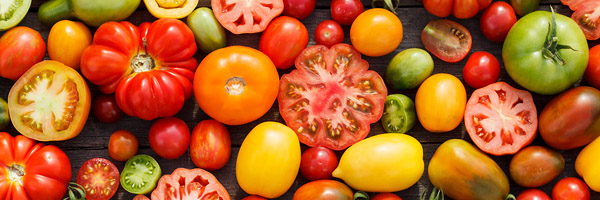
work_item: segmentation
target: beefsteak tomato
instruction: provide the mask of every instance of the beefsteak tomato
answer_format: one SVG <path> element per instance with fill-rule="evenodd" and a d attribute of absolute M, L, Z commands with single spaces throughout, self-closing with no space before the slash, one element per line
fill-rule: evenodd
<path fill-rule="evenodd" d="M 3 34 L 0 38 L 0 76 L 15 81 L 23 74 L 35 64 L 43 60 L 46 53 L 46 45 L 42 37 L 39 32 L 30 28 L 22 26 L 19 26 L 11 29 Z"/>
<path fill-rule="evenodd" d="M 156 188 L 152 193 L 151 198 L 154 200 L 189 199 L 206 199 L 231 200 L 229 194 L 223 186 L 217 179 L 216 177 L 209 172 L 199 168 L 189 169 L 179 168 L 174 170 L 172 174 L 168 175 L 163 175 L 160 179 Z"/>
<path fill-rule="evenodd" d="M 452 14 L 457 18 L 461 19 L 465 19 L 473 17 L 481 10 L 482 10 L 489 6 L 492 0 L 422 0 L 425 8 L 428 12 L 436 16 L 441 17 L 446 17 Z"/>
<path fill-rule="evenodd" d="M 303 49 L 305 49 L 308 43 L 309 39 L 307 30 L 303 23 L 294 18 L 286 16 L 282 16 L 273 20 L 268 26 L 261 36 L 259 44 L 259 50 L 267 55 L 273 62 L 278 69 L 286 69 L 294 65 L 294 61 Z"/>
<path fill-rule="evenodd" d="M 118 105 L 126 114 L 146 120 L 151 120 L 156 118 L 173 116 L 183 107 L 184 101 L 192 96 L 192 80 L 198 61 L 193 57 L 197 49 L 193 33 L 185 23 L 175 19 L 163 18 L 152 23 L 146 22 L 137 27 L 128 22 L 109 22 L 100 26 L 95 33 L 92 45 L 84 50 L 81 60 L 81 72 L 89 81 L 99 86 L 102 93 L 111 93 L 115 92 Z"/>
<path fill-rule="evenodd" d="M 284 4 L 283 0 L 253 0 L 235 1 L 211 0 L 211 6 L 215 15 L 215 16 L 220 23 L 225 28 L 234 34 L 255 33 L 264 31 L 272 19 L 280 15 L 284 9 Z"/>

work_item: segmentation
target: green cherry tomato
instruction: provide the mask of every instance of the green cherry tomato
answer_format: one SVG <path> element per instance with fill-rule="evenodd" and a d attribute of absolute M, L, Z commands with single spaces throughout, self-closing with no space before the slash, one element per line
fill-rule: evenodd
<path fill-rule="evenodd" d="M 418 87 L 425 79 L 431 75 L 434 67 L 434 63 L 432 58 L 428 52 L 422 49 L 416 48 L 410 48 L 399 53 L 391 60 L 386 69 L 385 79 L 388 85 L 397 90 L 408 89 L 412 89 Z"/>
<path fill-rule="evenodd" d="M 151 192 L 155 188 L 158 181 L 161 176 L 161 169 L 159 165 L 155 159 L 150 156 L 146 155 L 136 155 L 127 161 L 123 170 L 120 176 L 120 182 L 123 188 L 127 191 L 134 194 L 146 194 Z"/>
<path fill-rule="evenodd" d="M 0 130 L 1 130 L 7 126 L 10 122 L 10 119 L 8 111 L 8 106 L 6 101 L 2 98 L 0 98 Z"/>
<path fill-rule="evenodd" d="M 193 32 L 199 49 L 206 53 L 209 53 L 217 49 L 225 47 L 227 43 L 226 33 L 224 29 L 217 20 L 214 15 L 212 10 L 207 7 L 201 7 L 192 12 L 187 18 L 187 24 Z"/>
<path fill-rule="evenodd" d="M 414 126 L 417 119 L 414 102 L 408 97 L 402 94 L 393 94 L 387 96 L 384 105 L 384 112 L 381 119 L 385 131 L 389 133 L 406 133 Z"/>
<path fill-rule="evenodd" d="M 538 8 L 540 0 L 510 0 L 510 3 L 514 10 L 519 16 L 523 16 L 533 11 Z"/>

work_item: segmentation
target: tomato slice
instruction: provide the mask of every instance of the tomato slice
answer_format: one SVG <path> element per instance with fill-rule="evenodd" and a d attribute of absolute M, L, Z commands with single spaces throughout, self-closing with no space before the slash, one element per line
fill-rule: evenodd
<path fill-rule="evenodd" d="M 137 155 L 131 158 L 127 161 L 123 170 L 120 176 L 120 183 L 125 190 L 131 193 L 136 194 L 146 194 L 152 191 L 155 187 L 157 182 L 160 177 L 161 173 L 161 169 L 158 163 L 155 159 L 150 156 L 141 154 L 142 155 Z"/>
<path fill-rule="evenodd" d="M 152 193 L 151 199 L 154 200 L 188 199 L 209 200 L 229 200 L 231 199 L 228 193 L 221 183 L 217 179 L 216 177 L 209 172 L 199 168 L 189 169 L 179 168 L 174 170 L 172 174 L 162 176 L 159 181 L 157 188 Z"/>
<path fill-rule="evenodd" d="M 361 59 L 361 54 L 348 44 L 336 44 L 329 49 L 322 45 L 311 46 L 304 50 L 297 58 L 295 62 L 296 70 L 282 76 L 279 88 L 279 111 L 289 127 L 295 130 L 301 142 L 309 146 L 323 146 L 335 150 L 341 150 L 363 139 L 368 135 L 371 123 L 378 121 L 382 116 L 385 99 L 387 95 L 387 89 L 380 75 L 376 72 L 368 69 L 369 65 L 367 61 Z"/>
<path fill-rule="evenodd" d="M 571 17 L 580 27 L 583 31 L 585 35 L 587 40 L 596 40 L 600 38 L 600 1 L 585 1 L 577 4 L 573 4 L 571 8 L 575 11 Z M 576 1 L 572 3 L 577 3 Z"/>
<path fill-rule="evenodd" d="M 467 55 L 471 48 L 472 44 L 472 38 L 468 29 L 456 22 L 445 19 L 437 19 L 429 22 L 422 31 L 421 39 L 426 49 L 437 57 L 444 61 L 453 63 L 461 60 Z"/>
<path fill-rule="evenodd" d="M 531 95 L 528 91 L 516 89 L 504 82 L 497 82 L 476 90 L 472 94 L 466 105 L 464 120 L 466 129 L 474 143 L 483 151 L 493 155 L 497 155 L 514 154 L 534 140 L 538 125 L 537 112 Z"/>
<path fill-rule="evenodd" d="M 81 167 L 78 173 L 77 179 L 77 183 L 82 186 L 83 186 L 86 192 L 86 199 L 91 200 L 107 200 L 111 198 L 116 192 L 118 188 L 119 184 L 119 172 L 116 166 L 111 162 L 103 158 L 92 158 L 84 163 Z"/>
<path fill-rule="evenodd" d="M 235 34 L 256 33 L 264 31 L 271 20 L 282 13 L 284 8 L 283 0 L 248 0 L 240 1 L 218 0 L 211 0 L 211 5 L 216 18 L 224 28 Z"/>

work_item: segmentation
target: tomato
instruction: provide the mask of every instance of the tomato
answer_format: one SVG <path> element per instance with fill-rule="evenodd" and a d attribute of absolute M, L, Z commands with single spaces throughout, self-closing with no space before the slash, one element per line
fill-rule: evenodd
<path fill-rule="evenodd" d="M 333 20 L 325 20 L 320 23 L 317 26 L 315 30 L 315 35 L 314 35 L 317 45 L 324 45 L 328 47 L 329 48 L 334 45 L 340 43 L 342 43 L 344 38 L 344 33 L 342 28 L 340 24 Z"/>
<path fill-rule="evenodd" d="M 187 199 L 206 199 L 231 200 L 229 194 L 223 186 L 217 179 L 216 177 L 209 172 L 199 168 L 189 169 L 179 168 L 174 170 L 172 174 L 162 176 L 160 179 L 156 188 L 152 193 L 151 198 L 154 200 Z"/>
<path fill-rule="evenodd" d="M 560 153 L 545 147 L 539 146 L 530 146 L 518 152 L 511 160 L 509 170 L 511 178 L 518 184 L 524 187 L 531 188 L 539 187 L 550 182 L 561 174 L 565 166 L 565 162 L 563 157 Z"/>
<path fill-rule="evenodd" d="M 122 118 L 123 114 L 117 103 L 114 95 L 100 94 L 94 97 L 92 104 L 92 110 L 96 118 L 100 121 L 106 123 L 114 123 L 118 121 Z"/>
<path fill-rule="evenodd" d="M 426 10 L 430 13 L 436 16 L 441 17 L 446 17 L 452 14 L 457 18 L 461 19 L 465 19 L 474 17 L 479 11 L 484 9 L 489 6 L 492 0 L 423 0 L 423 4 Z"/>
<path fill-rule="evenodd" d="M 402 94 L 393 94 L 387 96 L 384 106 L 384 112 L 381 119 L 382 124 L 385 131 L 389 133 L 406 133 L 413 128 L 417 119 L 414 102 L 408 97 Z"/>
<path fill-rule="evenodd" d="M 391 133 L 386 133 L 373 136 L 365 139 L 353 145 L 346 150 L 340 159 L 338 167 L 333 171 L 332 175 L 345 181 L 351 187 L 357 190 L 369 192 L 393 192 L 403 190 L 415 184 L 421 177 L 424 171 L 423 150 L 422 146 L 414 137 L 405 134 Z"/>
<path fill-rule="evenodd" d="M 69 181 L 71 178 L 71 165 L 68 157 L 62 150 L 55 146 L 51 145 L 45 145 L 41 143 L 37 143 L 33 140 L 20 135 L 13 137 L 5 132 L 0 132 L 0 152 L 4 152 L 0 156 L 0 198 L 7 200 L 51 199 L 61 199 L 66 194 Z"/>
<path fill-rule="evenodd" d="M 115 160 L 120 161 L 125 161 L 129 159 L 135 155 L 138 151 L 138 142 L 137 137 L 130 132 L 125 130 L 117 130 L 111 134 L 109 141 L 108 149 L 110 157 Z"/>
<path fill-rule="evenodd" d="M 500 73 L 500 65 L 498 61 L 495 56 L 487 52 L 483 51 L 479 51 L 472 54 L 469 58 L 463 70 L 463 77 L 465 81 L 470 87 L 475 88 L 480 88 L 486 86 L 495 82 L 498 80 Z"/>
<path fill-rule="evenodd" d="M 577 178 L 571 177 L 566 177 L 557 182 L 554 186 L 552 190 L 552 200 L 590 200 L 590 192 L 588 186 L 581 180 Z"/>
<path fill-rule="evenodd" d="M 445 19 L 437 19 L 431 21 L 426 25 L 421 34 L 421 40 L 426 49 L 440 59 L 444 61 L 453 63 L 461 60 L 467 55 L 471 48 L 472 44 L 472 38 L 468 29 L 456 22 Z"/>
<path fill-rule="evenodd" d="M 378 193 L 378 194 L 374 196 L 371 200 L 402 200 L 402 198 L 401 198 L 395 194 L 391 193 Z"/>
<path fill-rule="evenodd" d="M 123 188 L 128 192 L 135 194 L 146 194 L 150 192 L 155 188 L 158 181 L 161 175 L 161 169 L 159 165 L 155 159 L 147 155 L 140 154 L 135 156 L 131 158 L 126 162 L 123 170 L 120 175 L 120 183 Z"/>
<path fill-rule="evenodd" d="M 505 68 L 512 79 L 520 85 L 533 92 L 545 95 L 556 94 L 565 90 L 570 87 L 582 77 L 587 65 L 589 51 L 587 42 L 583 34 L 574 22 L 565 16 L 558 14 L 554 14 L 555 18 L 553 22 L 553 13 L 545 11 L 536 11 L 521 18 L 510 30 L 503 45 L 502 52 Z M 573 49 L 562 49 L 558 47 L 566 45 L 570 46 Z"/>
<path fill-rule="evenodd" d="M 539 117 L 539 130 L 540 134 L 546 143 L 550 146 L 557 149 L 562 150 L 572 149 L 586 145 L 596 138 L 600 136 L 600 128 L 598 125 L 600 122 L 600 91 L 594 88 L 586 86 L 581 86 L 569 90 L 552 99 L 543 109 Z"/>
<path fill-rule="evenodd" d="M 437 188 L 442 188 L 445 195 L 454 199 L 504 200 L 509 193 L 509 182 L 507 177 L 502 170 L 494 160 L 476 148 L 471 144 L 461 139 L 450 139 L 440 145 L 429 162 L 428 171 L 429 180 Z"/>
<path fill-rule="evenodd" d="M 516 199 L 517 200 L 551 200 L 549 196 L 544 192 L 542 190 L 536 189 L 527 189 L 519 194 Z"/>
<path fill-rule="evenodd" d="M 133 199 L 134 200 L 151 200 L 149 198 L 143 195 L 139 194 L 140 195 L 136 195 Z"/>
<path fill-rule="evenodd" d="M 193 162 L 196 166 L 206 170 L 217 170 L 223 167 L 229 160 L 231 153 L 231 141 L 229 133 L 226 127 L 222 124 L 215 120 L 211 119 L 212 120 L 204 120 L 196 124 L 192 132 L 190 148 L 190 156 Z"/>
<path fill-rule="evenodd" d="M 330 6 L 331 12 L 331 16 L 334 20 L 342 25 L 351 25 L 356 18 L 364 11 L 364 6 L 360 0 L 332 0 Z"/>
<path fill-rule="evenodd" d="M 107 200 L 111 198 L 116 192 L 119 186 L 119 172 L 117 168 L 113 163 L 108 160 L 101 158 L 92 158 L 84 163 L 81 167 L 78 173 L 77 179 L 77 183 L 85 188 L 86 194 L 86 199 L 91 200 Z"/>
<path fill-rule="evenodd" d="M 0 15 L 1 17 L 2 15 L 2 21 L 0 21 L 0 31 L 4 31 L 9 29 L 19 24 L 26 15 L 31 5 L 31 0 L 18 1 L 16 0 L 12 0 L 5 2 L 7 4 L 3 5 L 4 9 L 1 10 Z"/>
<path fill-rule="evenodd" d="M 50 59 L 58 61 L 68 66 L 78 70 L 80 65 L 81 56 L 83 52 L 92 42 L 92 36 L 90 30 L 84 23 L 67 20 L 62 20 L 53 25 L 48 37 L 48 54 Z"/>
<path fill-rule="evenodd" d="M 195 98 L 200 108 L 208 115 L 212 118 L 222 123 L 229 125 L 238 125 L 247 123 L 255 120 L 264 115 L 272 106 L 277 96 L 279 81 L 279 75 L 272 61 L 263 53 L 259 51 L 248 47 L 240 46 L 231 46 L 214 51 L 206 56 L 199 65 L 194 77 L 193 85 Z"/>
<path fill-rule="evenodd" d="M 114 21 L 118 22 L 126 19 L 137 9 L 140 3 L 140 0 L 108 0 L 98 1 L 76 0 L 49 0 L 41 5 L 38 10 L 38 17 L 40 21 L 48 25 L 51 25 L 63 19 L 78 18 L 86 24 L 92 26 L 97 27 L 106 22 Z"/>
<path fill-rule="evenodd" d="M 316 6 L 316 0 L 283 0 L 284 7 L 283 14 L 284 15 L 288 16 L 301 20 L 307 17 L 312 13 Z"/>
<path fill-rule="evenodd" d="M 351 189 L 343 183 L 333 180 L 318 180 L 306 183 L 296 190 L 293 197 L 293 200 L 305 200 L 309 199 L 314 200 L 327 200 L 331 199 L 340 200 L 353 200 L 353 193 Z"/>
<path fill-rule="evenodd" d="M 250 196 L 248 196 L 241 199 L 243 200 L 268 200 L 265 198 L 260 196 L 252 195 Z"/>
<path fill-rule="evenodd" d="M 514 10 L 519 16 L 523 16 L 531 12 L 532 12 L 538 8 L 540 0 L 510 0 L 510 3 Z"/>
<path fill-rule="evenodd" d="M 197 66 L 197 62 L 194 56 L 197 49 L 192 31 L 182 22 L 177 19 L 158 19 L 153 23 L 143 23 L 139 28 L 128 22 L 108 22 L 99 27 L 95 32 L 93 44 L 84 50 L 81 60 L 81 72 L 92 83 L 98 85 L 103 93 L 115 93 L 118 104 L 125 114 L 146 120 L 150 120 L 160 117 L 169 117 L 175 115 L 183 106 L 185 100 L 192 96 L 192 80 L 194 71 Z"/>
<path fill-rule="evenodd" d="M 305 150 L 302 154 L 301 159 L 300 170 L 303 176 L 307 179 L 311 181 L 322 179 L 331 179 L 332 175 L 331 174 L 338 165 L 338 160 L 336 154 L 331 150 L 327 148 L 323 147 L 312 147 Z"/>
<path fill-rule="evenodd" d="M 227 43 L 226 33 L 224 29 L 219 23 L 215 17 L 211 9 L 207 7 L 201 7 L 192 12 L 187 18 L 187 24 L 194 34 L 198 48 L 204 52 L 209 53 L 217 49 L 225 47 Z"/>
<path fill-rule="evenodd" d="M 600 192 L 600 174 L 597 169 L 599 169 L 600 165 L 600 160 L 597 159 L 597 154 L 600 150 L 600 139 L 597 138 L 592 142 L 585 147 L 578 155 L 575 162 L 575 168 L 577 172 L 585 181 L 590 188 L 596 192 Z"/>
<path fill-rule="evenodd" d="M 22 26 L 19 26 L 11 29 L 3 34 L 0 38 L 0 76 L 15 81 L 23 74 L 35 64 L 43 60 L 46 52 L 46 45 L 40 33 L 30 28 Z"/>
<path fill-rule="evenodd" d="M 394 14 L 388 10 L 380 8 L 373 8 L 375 9 L 370 9 L 360 14 L 353 22 L 350 31 L 350 38 L 353 46 L 360 52 L 365 55 L 375 57 L 382 56 L 392 52 L 398 47 L 402 40 L 403 36 L 403 28 L 400 19 Z"/>
<path fill-rule="evenodd" d="M 366 137 L 370 129 L 370 124 L 377 122 L 383 113 L 383 104 L 387 95 L 387 90 L 383 81 L 378 73 L 368 69 L 368 63 L 361 59 L 361 55 L 348 44 L 337 44 L 330 48 L 320 45 L 310 46 L 297 57 L 295 65 L 297 69 L 282 76 L 279 88 L 279 111 L 289 127 L 296 132 L 301 142 L 311 147 L 322 146 L 335 150 L 342 150 Z"/>
<path fill-rule="evenodd" d="M 160 157 L 168 159 L 175 159 L 179 157 L 185 153 L 190 145 L 190 131 L 186 123 L 182 120 L 178 118 L 174 117 L 169 117 L 167 118 L 162 118 L 154 122 L 150 128 L 148 136 L 150 146 Z"/>
<path fill-rule="evenodd" d="M 600 10 L 600 2 L 596 1 L 590 1 L 568 0 L 562 0 L 561 2 L 566 5 L 570 6 L 570 9 L 574 11 L 571 17 L 579 26 L 583 31 L 585 35 L 587 40 L 597 40 L 600 36 L 600 29 L 598 23 L 600 20 L 598 13 Z"/>
<path fill-rule="evenodd" d="M 514 154 L 524 147 L 531 143 L 535 137 L 538 124 L 537 111 L 531 95 L 528 91 L 516 89 L 504 82 L 497 82 L 476 90 L 472 93 L 465 110 L 464 120 L 465 128 L 473 142 L 483 151 L 490 154 L 500 156 L 498 155 Z"/>
<path fill-rule="evenodd" d="M 144 0 L 145 5 L 148 10 L 154 17 L 159 18 L 183 18 L 189 15 L 197 6 L 198 0 L 173 1 L 158 0 Z"/>
<path fill-rule="evenodd" d="M 412 89 L 418 87 L 425 79 L 431 75 L 434 65 L 433 59 L 427 51 L 419 48 L 411 48 L 402 51 L 395 55 L 386 68 L 385 77 L 386 83 L 392 88 L 396 90 Z"/>
<path fill-rule="evenodd" d="M 233 1 L 211 0 L 211 6 L 215 15 L 215 16 L 220 23 L 225 28 L 234 34 L 255 33 L 264 31 L 272 19 L 280 15 L 284 9 L 284 4 L 282 0 L 257 0 Z"/>
<path fill-rule="evenodd" d="M 267 55 L 273 62 L 278 69 L 286 69 L 294 65 L 294 61 L 300 53 L 308 45 L 308 33 L 305 26 L 301 22 L 294 18 L 286 16 L 282 16 L 274 19 L 263 33 L 260 39 L 259 46 L 259 50 Z"/>
<path fill-rule="evenodd" d="M 2 98 L 0 96 L 0 130 L 4 129 L 10 122 L 10 118 L 8 110 L 8 105 L 6 101 Z"/>
<path fill-rule="evenodd" d="M 503 42 L 511 27 L 516 23 L 517 19 L 515 13 L 513 9 L 507 2 L 498 1 L 491 4 L 483 13 L 480 20 L 480 28 L 485 37 L 492 41 L 497 42 Z"/>
<path fill-rule="evenodd" d="M 301 153 L 299 141 L 293 130 L 283 124 L 268 121 L 260 123 L 250 131 L 243 141 L 238 154 L 236 164 L 236 175 L 237 181 L 241 188 L 247 193 L 251 195 L 259 195 L 268 198 L 276 198 L 284 194 L 293 184 L 299 169 L 301 160 Z"/>
<path fill-rule="evenodd" d="M 466 91 L 463 85 L 459 79 L 452 75 L 443 73 L 439 73 L 431 76 L 423 82 L 417 91 L 415 98 L 416 113 L 421 124 L 425 129 L 431 132 L 447 132 L 456 128 L 462 121 L 466 103 Z"/>
<path fill-rule="evenodd" d="M 90 91 L 85 81 L 77 71 L 59 62 L 50 60 L 43 61 L 35 65 L 18 79 L 12 87 L 8 96 L 8 104 L 10 117 L 13 125 L 18 132 L 30 138 L 40 141 L 53 141 L 66 140 L 77 136 L 81 131 L 86 123 L 91 105 L 91 98 Z"/>
<path fill-rule="evenodd" d="M 596 88 L 600 88 L 600 45 L 595 45 L 597 46 L 592 47 L 589 52 L 589 57 L 588 64 L 584 73 L 584 77 L 587 82 L 591 85 Z"/>

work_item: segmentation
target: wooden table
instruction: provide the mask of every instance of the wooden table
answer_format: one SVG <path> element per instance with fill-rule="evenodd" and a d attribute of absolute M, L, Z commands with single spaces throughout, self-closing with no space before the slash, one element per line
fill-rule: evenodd
<path fill-rule="evenodd" d="M 175 168 L 195 168 L 188 153 L 177 159 L 173 160 L 162 159 L 150 149 L 147 134 L 153 121 L 146 121 L 136 118 L 126 116 L 117 123 L 105 124 L 98 121 L 91 112 L 87 123 L 80 135 L 70 140 L 57 142 L 46 142 L 57 146 L 64 150 L 71 160 L 72 170 L 72 181 L 76 181 L 76 175 L 81 165 L 89 159 L 96 157 L 110 159 L 107 149 L 110 134 L 117 130 L 124 129 L 133 132 L 139 140 L 139 154 L 147 154 L 157 159 L 162 169 L 163 174 L 170 174 Z M 439 18 L 425 11 L 420 0 L 401 0 L 401 7 L 397 9 L 399 18 L 403 22 L 404 32 L 403 41 L 395 51 L 385 56 L 375 58 L 363 56 L 370 63 L 371 69 L 376 71 L 384 77 L 385 69 L 392 57 L 402 50 L 410 48 L 424 48 L 420 39 L 421 31 L 429 21 Z M 278 112 L 278 106 L 276 101 L 271 110 L 258 120 L 245 125 L 235 126 L 228 126 L 232 141 L 232 155 L 225 168 L 212 172 L 227 189 L 232 198 L 238 200 L 248 195 L 238 186 L 235 175 L 235 163 L 240 145 L 248 132 L 259 123 L 265 121 L 274 121 L 285 123 Z M 457 129 L 447 133 L 428 133 L 422 126 L 417 125 L 408 133 L 416 138 L 422 143 L 424 150 L 424 158 L 426 166 L 437 148 L 442 142 L 452 138 L 461 138 L 471 142 L 463 123 Z M 473 18 L 462 20 L 451 17 L 447 18 L 457 21 L 470 30 L 473 38 L 473 44 L 471 52 L 482 51 L 488 51 L 497 57 L 502 65 L 501 52 L 502 44 L 489 41 L 483 35 L 479 28 L 480 13 Z M 315 44 L 314 35 L 315 27 L 322 21 L 330 18 L 329 1 L 319 0 L 315 11 L 307 18 L 302 21 L 308 29 L 310 37 L 309 46 Z M 185 103 L 183 110 L 175 116 L 184 120 L 191 130 L 199 121 L 210 118 L 198 107 L 193 97 Z M 39 31 L 46 41 L 51 27 L 43 24 L 38 20 L 37 13 L 38 8 L 44 1 L 34 0 L 29 12 L 20 25 L 27 26 Z M 574 169 L 574 161 L 581 148 L 561 152 L 565 159 L 565 169 L 558 178 L 540 189 L 551 195 L 551 188 L 559 179 L 577 175 Z M 462 80 L 462 69 L 467 59 L 457 63 L 448 63 L 434 57 L 435 66 L 433 73 L 450 73 Z M 396 193 L 405 199 L 418 199 L 419 195 L 425 188 L 432 189 L 426 171 L 420 179 L 414 186 Z M 228 33 L 228 45 L 242 45 L 258 48 L 260 34 L 235 35 Z M 126 20 L 138 25 L 142 22 L 156 20 L 141 3 L 140 8 Z M 572 12 L 566 6 L 562 6 L 559 0 L 542 0 L 538 9 L 549 10 L 549 5 L 553 5 L 555 10 L 559 13 L 570 16 Z M 291 199 L 295 190 L 308 181 L 299 174 L 292 186 L 280 199 Z M 6 99 L 9 91 L 14 82 L 0 77 L 0 97 Z M 553 96 L 545 96 L 534 94 L 534 99 L 539 113 L 547 102 L 551 100 Z M 492 157 L 508 175 L 508 166 L 512 156 Z M 132 199 L 134 195 L 127 192 L 120 187 L 113 199 Z M 499 81 L 504 81 L 515 87 L 520 88 L 516 83 L 511 80 L 506 71 L 502 69 Z M 371 136 L 385 132 L 379 122 L 371 125 Z M 389 89 L 389 94 L 402 93 L 414 99 L 416 90 L 398 91 Z M 524 188 L 511 181 L 511 193 L 516 194 L 520 193 Z M 344 29 L 345 35 L 344 43 L 350 43 L 349 36 L 350 27 L 346 25 Z M 13 135 L 19 134 L 13 127 L 9 126 L 3 130 Z M 546 145 L 538 135 L 531 145 Z M 198 7 L 210 6 L 210 0 L 200 0 Z M 199 62 L 207 54 L 200 52 L 196 56 Z M 125 162 L 113 162 L 122 171 Z M 600 193 L 592 192 L 592 199 L 600 199 Z M 99 94 L 97 87 L 90 85 L 93 94 Z M 370 0 L 362 0 L 366 8 L 370 8 Z M 590 47 L 599 43 L 598 41 L 589 41 Z M 291 72 L 287 70 L 279 70 L 280 75 Z M 472 93 L 473 89 L 467 86 L 466 89 L 468 94 Z M 577 84 L 586 85 L 583 81 Z M 306 149 L 306 145 L 302 145 L 302 149 Z"/>

